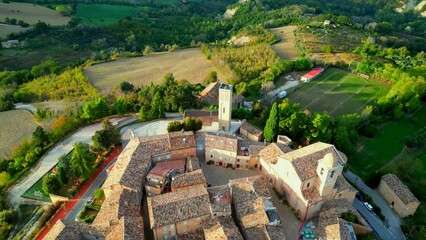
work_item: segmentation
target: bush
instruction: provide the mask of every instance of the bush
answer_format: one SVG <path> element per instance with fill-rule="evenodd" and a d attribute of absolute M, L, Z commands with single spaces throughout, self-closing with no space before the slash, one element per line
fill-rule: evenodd
<path fill-rule="evenodd" d="M 42 180 L 42 187 L 43 191 L 47 194 L 51 193 L 52 194 L 56 194 L 60 189 L 62 184 L 61 183 L 61 182 L 56 174 L 47 174 L 49 175 L 45 175 Z"/>
<path fill-rule="evenodd" d="M 90 215 L 83 218 L 79 220 L 82 222 L 87 223 L 92 223 L 94 220 L 96 216 L 92 215 Z"/>
<path fill-rule="evenodd" d="M 99 189 L 96 189 L 94 193 L 94 197 L 99 200 L 104 198 L 105 194 L 104 196 L 104 192 L 102 188 L 97 188 Z"/>
<path fill-rule="evenodd" d="M 354 213 L 350 212 L 345 212 L 341 214 L 341 218 L 349 222 L 355 223 L 358 224 L 359 222 L 356 215 Z"/>

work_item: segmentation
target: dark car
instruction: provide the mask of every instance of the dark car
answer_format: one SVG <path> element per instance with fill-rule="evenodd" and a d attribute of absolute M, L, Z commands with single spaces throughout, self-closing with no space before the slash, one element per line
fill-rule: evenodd
<path fill-rule="evenodd" d="M 365 199 L 363 194 L 359 192 L 357 193 L 356 194 L 356 198 L 361 201 L 363 202 Z"/>

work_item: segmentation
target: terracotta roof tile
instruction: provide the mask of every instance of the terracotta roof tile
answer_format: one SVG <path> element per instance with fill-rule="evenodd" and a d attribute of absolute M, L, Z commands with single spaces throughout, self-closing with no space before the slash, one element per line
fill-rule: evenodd
<path fill-rule="evenodd" d="M 260 155 L 260 151 L 264 149 L 266 146 L 262 144 L 263 145 L 250 145 L 249 148 L 249 156 L 258 156 Z"/>
<path fill-rule="evenodd" d="M 271 240 L 285 240 L 287 239 L 286 236 L 284 229 L 282 226 L 268 226 L 270 225 L 266 226 L 266 229 Z"/>
<path fill-rule="evenodd" d="M 247 121 L 244 119 L 241 124 L 240 129 L 240 130 L 244 130 L 253 135 L 257 137 L 261 137 L 263 134 L 263 130 L 251 124 Z"/>
<path fill-rule="evenodd" d="M 176 132 L 172 132 L 168 133 L 168 136 L 170 144 L 170 150 L 177 150 L 189 148 L 196 147 L 195 137 L 193 133 L 194 132 L 184 132 L 178 131 Z"/>
<path fill-rule="evenodd" d="M 209 194 L 210 201 L 212 212 L 231 212 L 231 201 L 230 190 L 228 186 L 226 185 L 220 185 L 222 186 L 209 187 L 207 190 Z"/>
<path fill-rule="evenodd" d="M 315 203 L 321 201 L 322 199 L 318 192 L 314 186 L 311 187 L 303 190 L 302 189 L 302 193 L 306 200 L 310 201 L 311 203 Z"/>
<path fill-rule="evenodd" d="M 219 94 L 220 82 L 213 82 L 206 86 L 206 88 L 198 95 L 203 96 L 210 95 L 216 97 L 218 97 Z"/>
<path fill-rule="evenodd" d="M 402 183 L 396 175 L 390 173 L 383 176 L 382 175 L 382 180 L 390 187 L 401 200 L 404 204 L 417 203 L 419 203 L 419 201 L 409 189 L 406 185 Z"/>
<path fill-rule="evenodd" d="M 277 162 L 278 157 L 284 155 L 284 154 L 292 151 L 292 149 L 287 146 L 283 144 L 275 143 L 273 143 L 269 145 L 262 150 L 261 150 L 259 154 L 262 159 L 267 162 L 270 162 L 274 164 Z"/>
<path fill-rule="evenodd" d="M 205 139 L 205 146 L 206 148 L 210 148 L 227 151 L 233 152 L 237 153 L 239 149 L 238 148 L 238 139 L 236 136 L 232 136 L 219 134 L 215 134 L 207 133 Z"/>
<path fill-rule="evenodd" d="M 202 223 L 204 234 L 205 240 L 243 240 L 242 236 L 234 222 L 232 216 L 221 216 L 216 218 L 209 218 Z"/>
<path fill-rule="evenodd" d="M 201 184 L 205 184 L 208 182 L 207 181 L 202 170 L 200 169 L 195 171 L 181 174 L 175 175 L 172 180 L 171 187 L 174 192 L 175 189 L 196 185 Z"/>
<path fill-rule="evenodd" d="M 187 160 L 186 167 L 186 171 L 189 172 L 195 171 L 201 169 L 201 166 L 199 161 L 197 157 L 188 157 Z"/>
<path fill-rule="evenodd" d="M 254 183 L 246 178 L 241 179 L 236 179 L 230 180 L 230 185 L 231 183 L 233 201 L 237 215 L 241 222 L 244 229 L 251 228 L 256 226 L 265 225 L 269 223 L 269 221 L 265 211 L 265 208 L 262 195 L 261 197 L 255 190 L 259 190 L 254 187 Z M 269 190 L 266 188 L 267 192 Z"/>
<path fill-rule="evenodd" d="M 265 226 L 258 226 L 260 227 L 255 227 L 247 229 L 244 230 L 246 234 L 246 240 L 270 240 L 269 236 L 266 230 Z"/>
<path fill-rule="evenodd" d="M 105 239 L 106 240 L 137 240 L 144 239 L 143 217 L 129 217 L 125 216 L 120 219 L 119 224 L 114 227 L 113 228 L 107 235 Z"/>
<path fill-rule="evenodd" d="M 172 224 L 177 222 L 204 216 L 212 214 L 211 213 L 208 194 L 206 188 L 199 186 L 197 187 L 187 188 L 183 190 L 150 197 L 147 198 L 149 217 L 152 229 Z"/>
<path fill-rule="evenodd" d="M 102 238 L 106 235 L 106 230 L 89 225 L 88 224 L 71 221 L 71 222 L 65 224 L 62 220 L 58 220 L 55 224 L 50 230 L 44 239 L 47 240 L 63 240 L 76 239 L 80 239 L 81 235 L 87 235 Z"/>
<path fill-rule="evenodd" d="M 99 226 L 104 228 L 108 228 L 119 223 L 119 221 L 123 216 L 132 217 L 140 217 L 141 215 L 140 204 L 138 198 L 137 192 L 125 189 L 121 189 L 112 192 L 110 196 L 106 199 L 102 205 L 100 210 L 92 225 Z"/>
<path fill-rule="evenodd" d="M 304 180 L 308 179 L 317 175 L 316 171 L 318 164 L 318 160 L 322 159 L 328 154 L 332 154 L 332 159 L 336 159 L 336 161 L 343 165 L 345 164 L 342 158 L 334 146 L 330 144 L 319 142 L 312 144 L 296 150 L 287 153 L 281 156 L 283 158 L 291 161 L 296 171 L 301 179 Z"/>

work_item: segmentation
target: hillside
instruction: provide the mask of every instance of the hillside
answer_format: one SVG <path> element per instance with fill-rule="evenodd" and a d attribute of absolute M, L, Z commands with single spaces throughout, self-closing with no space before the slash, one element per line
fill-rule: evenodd
<path fill-rule="evenodd" d="M 169 53 L 156 53 L 141 57 L 133 58 L 125 58 L 106 63 L 98 64 L 84 69 L 84 73 L 93 85 L 104 93 L 111 93 L 121 81 L 126 81 L 136 86 L 149 85 L 150 83 L 159 84 L 163 81 L 163 78 L 166 73 L 172 73 L 176 79 L 185 79 L 192 83 L 202 83 L 208 72 L 216 70 L 211 61 L 207 60 L 198 48 L 192 48 Z M 221 72 L 218 72 L 218 79 L 225 81 L 229 78 Z"/>

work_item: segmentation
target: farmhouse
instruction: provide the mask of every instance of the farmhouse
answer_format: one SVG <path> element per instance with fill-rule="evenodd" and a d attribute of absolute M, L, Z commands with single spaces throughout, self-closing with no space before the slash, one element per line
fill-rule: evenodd
<path fill-rule="evenodd" d="M 419 201 L 409 189 L 409 188 L 400 181 L 396 175 L 392 174 L 387 174 L 382 177 L 378 189 L 379 192 L 384 198 L 393 208 L 398 215 L 398 216 L 402 218 L 413 215 L 417 209 L 420 203 Z"/>
<path fill-rule="evenodd" d="M 304 82 L 309 82 L 319 76 L 324 70 L 323 68 L 316 68 L 312 70 L 306 74 L 301 77 L 301 81 Z"/>
<path fill-rule="evenodd" d="M 258 142 L 263 140 L 263 130 L 247 122 L 245 118 L 241 123 L 240 130 L 240 135 L 241 135 L 248 139 L 252 141 Z"/>
<path fill-rule="evenodd" d="M 282 195 L 286 198 L 290 205 L 295 209 L 297 214 L 301 220 L 310 219 L 320 211 L 322 204 L 328 201 L 339 198 L 343 198 L 347 199 L 348 203 L 352 204 L 356 191 L 344 178 L 341 174 L 347 160 L 343 153 L 339 152 L 333 145 L 318 142 L 311 145 L 292 151 L 286 146 L 283 148 L 276 144 L 271 144 L 260 152 L 260 158 L 261 170 L 268 178 L 273 187 Z"/>

